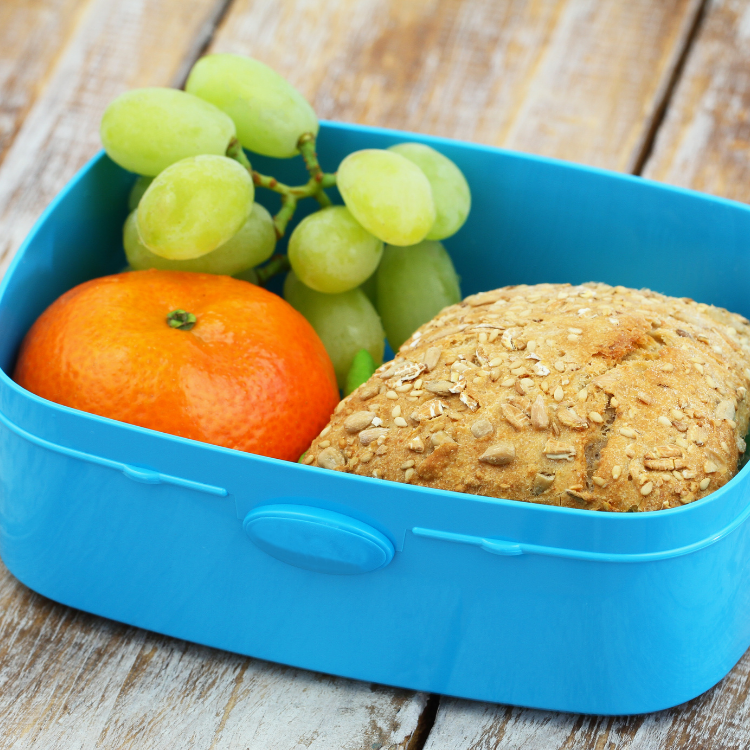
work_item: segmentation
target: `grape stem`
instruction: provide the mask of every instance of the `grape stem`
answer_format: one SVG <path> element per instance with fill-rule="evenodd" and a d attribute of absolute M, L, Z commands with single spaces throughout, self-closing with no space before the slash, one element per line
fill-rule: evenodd
<path fill-rule="evenodd" d="M 273 277 L 281 273 L 288 271 L 291 267 L 287 256 L 278 254 L 273 256 L 267 264 L 256 270 L 258 285 L 263 286 Z"/>
<path fill-rule="evenodd" d="M 315 148 L 315 136 L 311 133 L 306 133 L 299 137 L 297 145 L 306 167 L 311 177 L 320 181 L 324 175 L 317 158 L 317 154 Z"/>
<path fill-rule="evenodd" d="M 227 156 L 236 160 L 249 171 L 256 186 L 266 188 L 281 195 L 281 208 L 274 218 L 274 225 L 278 239 L 284 236 L 288 224 L 294 214 L 299 200 L 309 197 L 315 198 L 322 208 L 332 205 L 330 199 L 325 192 L 325 188 L 334 186 L 336 182 L 336 173 L 325 173 L 319 165 L 315 148 L 315 136 L 311 133 L 305 133 L 299 138 L 298 147 L 310 177 L 306 184 L 298 186 L 290 186 L 280 182 L 273 177 L 264 175 L 252 169 L 252 166 L 237 139 L 233 138 L 227 149 Z"/>
<path fill-rule="evenodd" d="M 313 196 L 323 208 L 331 205 L 331 201 L 323 189 L 322 184 L 326 179 L 326 175 L 321 168 L 317 158 L 315 136 L 311 133 L 306 133 L 299 137 L 298 146 L 299 150 L 310 176 L 310 180 L 322 185 L 320 188 Z"/>
<path fill-rule="evenodd" d="M 226 155 L 230 158 L 234 159 L 240 163 L 245 168 L 252 173 L 252 166 L 240 144 L 236 137 L 233 137 L 228 145 Z"/>
<path fill-rule="evenodd" d="M 275 230 L 278 238 L 283 237 L 288 223 L 295 211 L 297 206 L 297 198 L 289 194 L 282 194 L 281 199 L 281 209 L 273 218 Z"/>

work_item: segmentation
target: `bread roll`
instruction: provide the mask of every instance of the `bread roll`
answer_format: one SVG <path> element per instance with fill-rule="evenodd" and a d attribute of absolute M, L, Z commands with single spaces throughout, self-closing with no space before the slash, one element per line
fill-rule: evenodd
<path fill-rule="evenodd" d="M 548 284 L 510 287 L 476 295 L 446 309 L 412 335 L 393 360 L 339 404 L 328 426 L 316 438 L 305 458 L 306 464 L 392 481 L 494 497 L 584 509 L 618 511 L 652 511 L 688 504 L 723 486 L 737 472 L 749 420 L 747 393 L 750 381 L 750 323 L 741 316 L 691 300 L 670 298 L 653 292 L 591 283 L 578 286 Z"/>

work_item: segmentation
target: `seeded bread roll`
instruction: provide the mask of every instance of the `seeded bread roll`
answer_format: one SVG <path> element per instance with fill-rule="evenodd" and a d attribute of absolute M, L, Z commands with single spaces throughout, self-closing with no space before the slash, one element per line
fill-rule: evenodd
<path fill-rule="evenodd" d="M 338 405 L 330 423 L 314 441 L 304 462 L 329 469 L 436 488 L 567 507 L 617 511 L 651 511 L 691 503 L 722 486 L 737 472 L 750 412 L 746 396 L 750 377 L 750 323 L 741 316 L 687 299 L 677 299 L 650 292 L 592 283 L 580 286 L 550 285 L 508 287 L 476 295 L 444 310 L 412 336 L 389 363 Z"/>

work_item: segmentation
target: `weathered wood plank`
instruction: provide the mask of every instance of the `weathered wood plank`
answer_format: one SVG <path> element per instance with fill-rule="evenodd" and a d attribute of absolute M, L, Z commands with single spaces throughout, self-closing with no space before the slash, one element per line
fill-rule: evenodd
<path fill-rule="evenodd" d="M 34 100 L 44 85 L 57 57 L 75 28 L 76 24 L 88 0 L 4 0 L 0 5 L 0 163 Z"/>
<path fill-rule="evenodd" d="M 151 2 L 119 2 L 115 0 L 89 0 L 36 101 L 29 111 L 0 168 L 0 267 L 2 271 L 39 214 L 77 169 L 99 149 L 98 124 L 107 102 L 126 89 L 150 85 L 168 85 L 182 80 L 187 68 L 207 42 L 225 5 L 225 0 L 155 0 Z"/>
<path fill-rule="evenodd" d="M 603 717 L 556 713 L 450 699 L 443 699 L 424 750 L 590 750 L 737 750 L 746 750 L 750 742 L 750 652 L 719 685 L 696 699 L 672 709 L 652 714 L 628 717 Z"/>
<path fill-rule="evenodd" d="M 407 749 L 426 702 L 426 694 L 388 688 L 287 668 L 162 637 L 73 610 L 40 597 L 21 585 L 0 564 L 0 748 L 62 750 L 93 747 L 174 750 L 190 747 L 220 750 L 291 750 L 301 746 L 314 750 L 353 747 Z"/>
<path fill-rule="evenodd" d="M 284 74 L 311 100 L 321 117 L 417 131 L 477 141 L 631 172 L 637 164 L 666 89 L 700 9 L 701 0 L 635 0 L 628 2 L 581 0 L 527 2 L 523 0 L 461 2 L 457 0 L 330 0 L 324 8 L 301 0 L 236 0 L 219 28 L 210 50 L 252 54 Z"/>
<path fill-rule="evenodd" d="M 750 70 L 748 63 L 750 52 L 750 3 L 745 0 L 712 0 L 707 9 L 706 16 L 686 63 L 684 73 L 675 91 L 663 124 L 657 136 L 652 154 L 645 167 L 643 176 L 743 201 L 750 201 Z"/>

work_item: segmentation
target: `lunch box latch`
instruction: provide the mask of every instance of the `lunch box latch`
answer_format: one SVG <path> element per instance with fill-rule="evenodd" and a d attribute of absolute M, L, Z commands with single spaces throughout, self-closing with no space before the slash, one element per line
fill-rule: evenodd
<path fill-rule="evenodd" d="M 520 544 L 508 541 L 454 533 L 443 531 L 417 527 L 413 527 L 412 533 L 417 536 L 476 546 L 483 550 L 493 554 L 505 556 L 514 556 L 523 554 L 524 550 Z"/>
<path fill-rule="evenodd" d="M 248 513 L 243 522 L 243 528 L 252 541 L 262 550 L 276 559 L 293 566 L 317 572 L 332 574 L 355 574 L 369 572 L 385 567 L 393 559 L 394 547 L 391 541 L 381 533 L 367 524 L 344 514 L 304 505 L 285 504 L 259 507 Z"/>
<path fill-rule="evenodd" d="M 20 437 L 37 446 L 70 458 L 117 470 L 129 479 L 143 484 L 167 484 L 192 490 L 219 497 L 225 497 L 228 493 L 225 488 L 207 484 L 159 472 L 155 470 L 105 458 L 54 443 L 32 434 L 21 428 L 10 420 L 4 414 L 0 413 L 0 423 Z"/>

